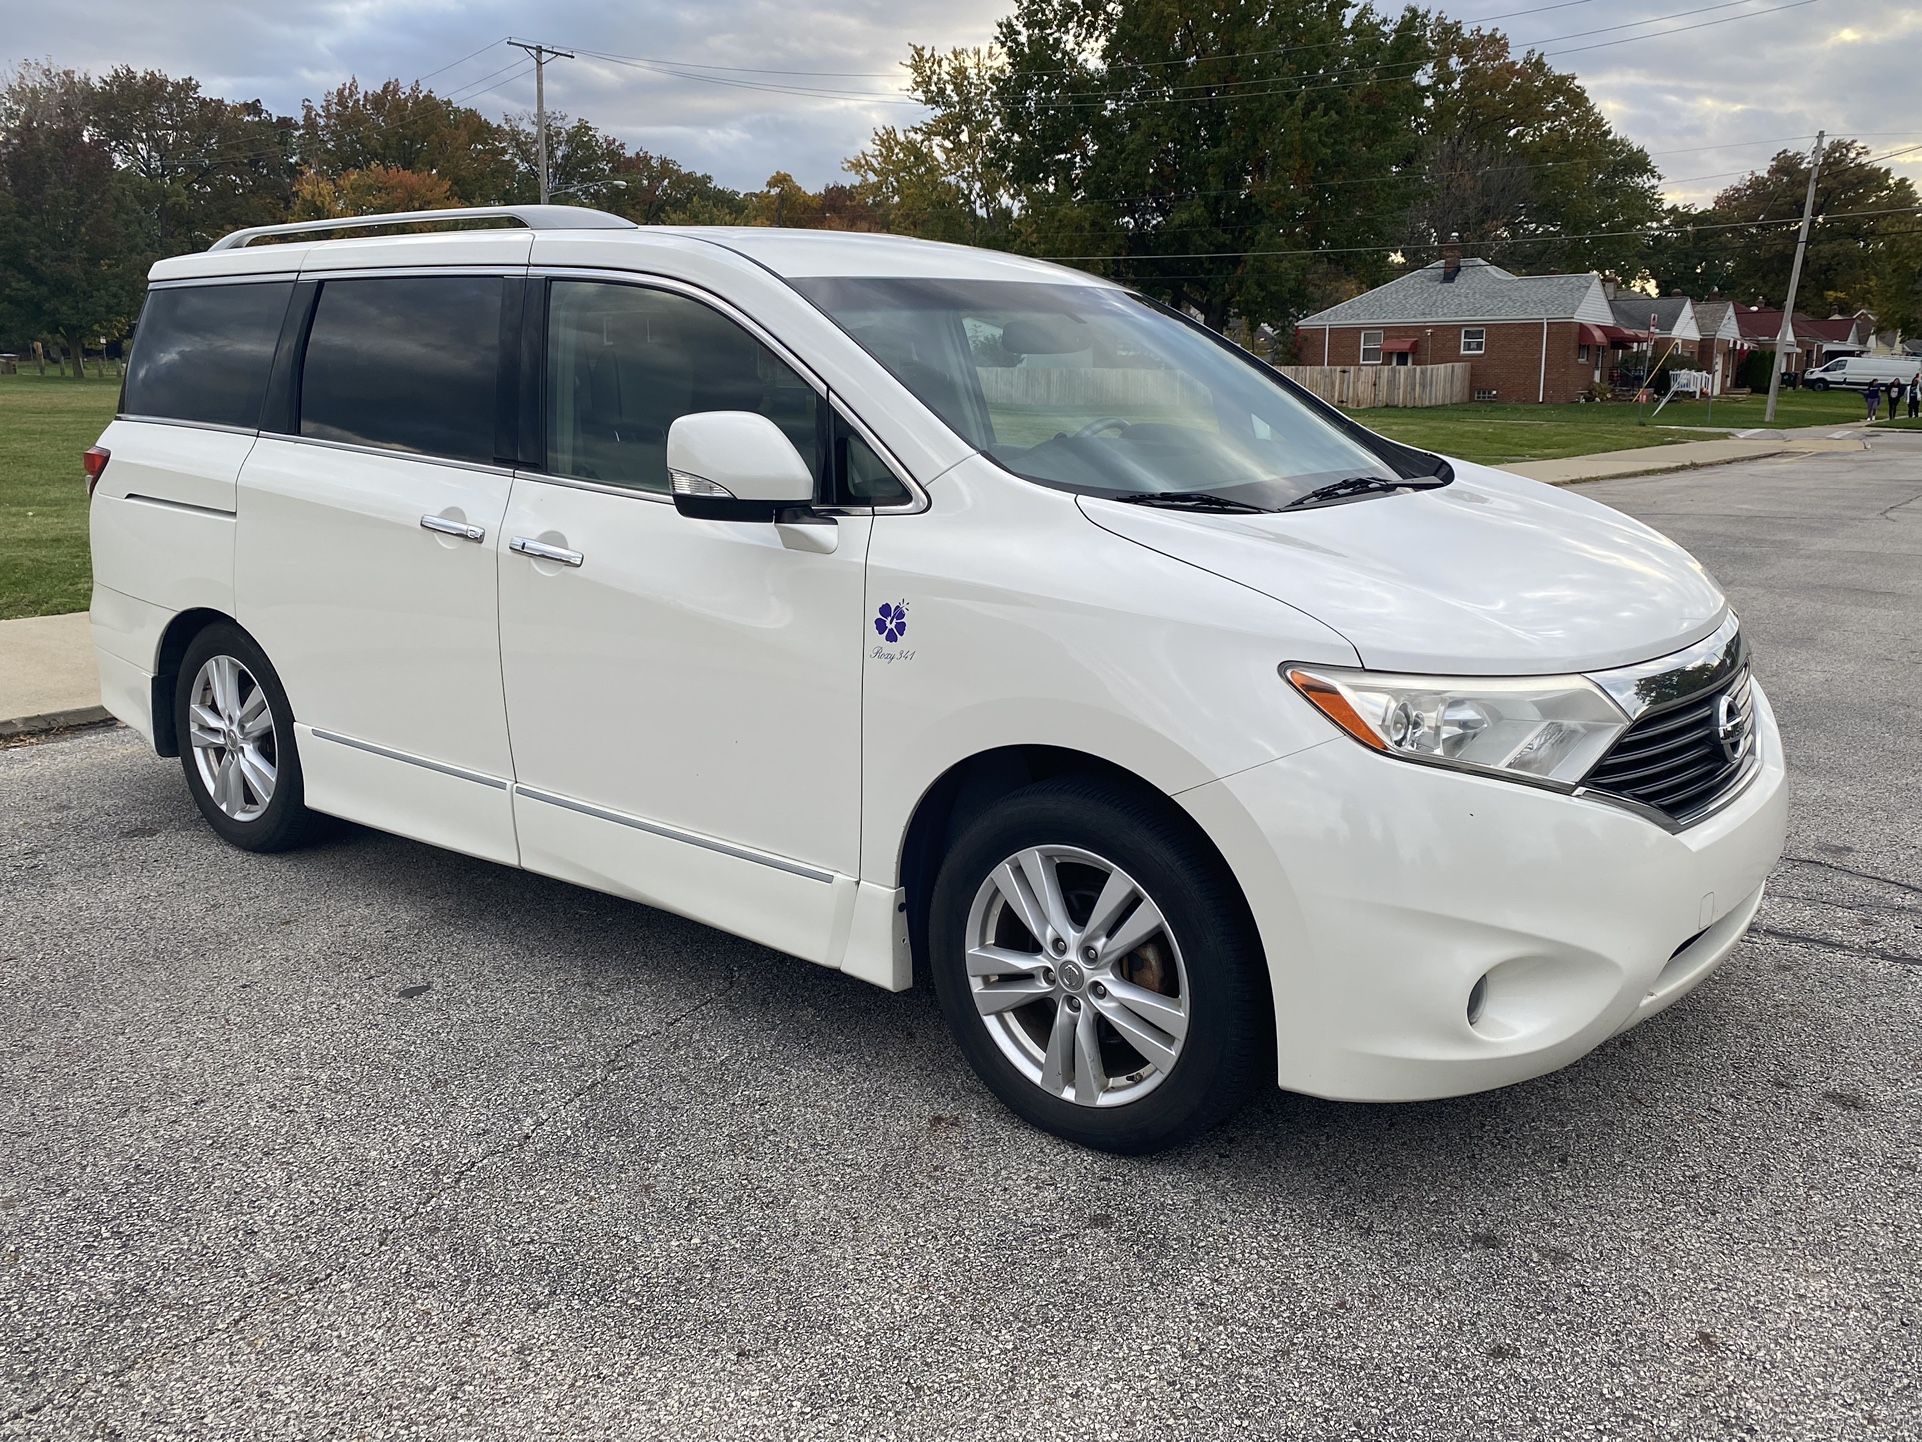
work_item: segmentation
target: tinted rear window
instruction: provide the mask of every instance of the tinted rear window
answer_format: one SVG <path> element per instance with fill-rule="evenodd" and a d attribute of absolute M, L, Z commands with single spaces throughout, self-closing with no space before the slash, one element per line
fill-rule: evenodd
<path fill-rule="evenodd" d="M 270 282 L 157 288 L 149 293 L 137 330 L 125 382 L 121 409 L 124 414 L 251 428 L 257 427 L 274 354 L 292 285 L 288 280 Z"/>
<path fill-rule="evenodd" d="M 302 368 L 299 433 L 304 436 L 481 462 L 494 461 L 503 279 L 492 275 L 328 280 L 321 289 Z"/>

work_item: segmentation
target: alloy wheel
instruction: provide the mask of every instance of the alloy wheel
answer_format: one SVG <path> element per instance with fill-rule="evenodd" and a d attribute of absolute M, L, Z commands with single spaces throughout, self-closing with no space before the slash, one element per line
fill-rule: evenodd
<path fill-rule="evenodd" d="M 197 673 L 188 700 L 189 737 L 197 772 L 204 788 L 222 813 L 237 821 L 253 821 L 263 814 L 272 800 L 279 768 L 274 720 L 268 695 L 245 665 L 230 655 L 209 657 Z"/>
<path fill-rule="evenodd" d="M 1051 1095 L 1081 1106 L 1108 1107 L 1136 1102 L 1162 1083 L 1180 1058 L 1190 1021 L 1188 978 L 1179 945 L 1157 906 L 1141 886 L 1115 863 L 1079 847 L 1043 846 L 1020 850 L 992 869 L 975 894 L 967 922 L 966 968 L 972 1001 L 1000 1051 L 1028 1080 Z"/>

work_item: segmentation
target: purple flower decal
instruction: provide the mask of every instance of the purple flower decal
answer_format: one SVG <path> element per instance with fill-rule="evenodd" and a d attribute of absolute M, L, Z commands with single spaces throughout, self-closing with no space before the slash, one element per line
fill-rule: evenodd
<path fill-rule="evenodd" d="M 889 643 L 897 642 L 904 635 L 907 628 L 907 606 L 904 600 L 893 604 L 882 603 L 874 621 L 874 630 Z"/>

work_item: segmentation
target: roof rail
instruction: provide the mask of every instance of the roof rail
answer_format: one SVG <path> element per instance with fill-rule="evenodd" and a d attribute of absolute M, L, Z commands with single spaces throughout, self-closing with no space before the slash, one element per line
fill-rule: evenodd
<path fill-rule="evenodd" d="M 511 205 L 455 208 L 379 214 L 293 222 L 240 229 L 223 236 L 209 247 L 210 252 L 242 248 L 264 236 L 416 224 L 422 222 L 484 219 L 510 219 L 530 229 L 638 229 L 636 223 L 604 211 L 563 205 Z"/>

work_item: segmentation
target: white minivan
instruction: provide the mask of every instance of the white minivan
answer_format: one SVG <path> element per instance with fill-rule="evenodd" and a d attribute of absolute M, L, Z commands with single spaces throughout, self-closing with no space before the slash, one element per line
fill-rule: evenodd
<path fill-rule="evenodd" d="M 354 220 L 412 232 L 326 239 L 322 225 L 242 232 L 154 267 L 119 414 L 91 452 L 94 634 L 107 706 L 171 757 L 213 830 L 250 850 L 293 846 L 324 813 L 665 908 L 891 990 L 927 976 L 963 1053 L 990 1091 L 1031 1122 L 1091 1147 L 1145 1152 L 1218 1122 L 1260 1081 L 1331 1099 L 1415 1100 L 1501 1087 L 1562 1066 L 1677 1000 L 1727 958 L 1754 917 L 1785 836 L 1784 757 L 1741 630 L 1716 582 L 1676 544 L 1584 496 L 1409 448 L 1370 432 L 1183 315 L 1104 280 L 1011 255 L 867 234 L 641 227 L 586 209 L 526 207 Z"/>

